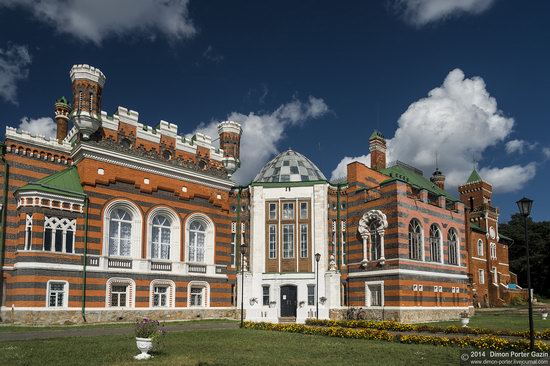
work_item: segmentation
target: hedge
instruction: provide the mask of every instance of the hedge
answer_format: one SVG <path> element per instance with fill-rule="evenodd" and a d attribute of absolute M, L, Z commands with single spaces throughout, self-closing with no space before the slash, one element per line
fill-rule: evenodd
<path fill-rule="evenodd" d="M 522 351 L 529 350 L 529 342 L 526 340 L 510 340 L 492 335 L 479 337 L 476 338 L 467 336 L 463 337 L 443 337 L 419 335 L 395 335 L 385 330 L 362 328 L 349 328 L 338 326 L 317 326 L 298 324 L 281 324 L 261 322 L 257 323 L 253 322 L 244 322 L 244 328 L 249 329 L 276 331 L 316 335 L 323 335 L 332 337 L 376 340 L 414 344 L 427 344 L 439 346 L 455 346 L 463 348 L 470 347 L 483 349 L 500 350 L 511 350 Z M 550 345 L 539 340 L 535 344 L 535 351 L 550 351 Z"/>

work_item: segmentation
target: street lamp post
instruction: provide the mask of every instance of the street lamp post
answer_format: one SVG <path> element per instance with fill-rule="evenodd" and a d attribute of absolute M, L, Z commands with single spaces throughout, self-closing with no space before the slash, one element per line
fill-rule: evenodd
<path fill-rule="evenodd" d="M 530 256 L 528 236 L 527 225 L 527 219 L 530 215 L 531 210 L 533 203 L 533 201 L 525 197 L 520 200 L 516 202 L 519 210 L 524 219 L 524 234 L 527 256 L 527 273 L 528 295 L 528 302 L 529 324 L 530 344 L 530 348 L 532 352 L 534 349 L 534 326 L 533 321 L 532 298 L 531 278 L 530 271 Z"/>
<path fill-rule="evenodd" d="M 247 246 L 243 243 L 240 247 L 241 258 L 240 262 L 241 270 L 241 312 L 240 327 L 242 328 L 244 325 L 244 257 L 246 254 L 247 250 Z"/>
<path fill-rule="evenodd" d="M 320 252 L 315 254 L 316 266 L 316 282 L 315 293 L 316 313 L 316 318 L 318 321 L 319 317 L 319 313 L 318 315 L 319 309 L 318 301 L 319 302 L 318 296 L 319 276 L 319 263 L 321 256 Z"/>

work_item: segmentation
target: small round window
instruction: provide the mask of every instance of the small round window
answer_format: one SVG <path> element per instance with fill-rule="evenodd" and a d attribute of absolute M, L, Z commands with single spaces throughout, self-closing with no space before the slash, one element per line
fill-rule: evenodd
<path fill-rule="evenodd" d="M 198 165 L 201 170 L 205 170 L 207 166 L 207 162 L 203 160 L 199 161 Z"/>
<path fill-rule="evenodd" d="M 128 149 L 131 148 L 132 144 L 131 140 L 127 139 L 129 138 L 124 138 L 121 140 L 121 144 L 124 148 Z"/>
<path fill-rule="evenodd" d="M 171 160 L 172 158 L 172 153 L 168 150 L 164 150 L 163 154 L 163 158 L 166 160 Z"/>

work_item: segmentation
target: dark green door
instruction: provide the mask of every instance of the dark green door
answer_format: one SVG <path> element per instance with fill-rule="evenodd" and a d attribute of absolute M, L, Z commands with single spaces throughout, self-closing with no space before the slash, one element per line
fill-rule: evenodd
<path fill-rule="evenodd" d="M 286 285 L 281 287 L 281 297 L 280 301 L 281 305 L 281 317 L 296 317 L 297 303 L 297 287 L 290 285 Z"/>

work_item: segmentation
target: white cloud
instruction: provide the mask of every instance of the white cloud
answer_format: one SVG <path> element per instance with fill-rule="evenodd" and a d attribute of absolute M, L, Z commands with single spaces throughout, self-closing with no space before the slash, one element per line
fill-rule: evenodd
<path fill-rule="evenodd" d="M 28 66 L 31 62 L 31 57 L 27 47 L 22 45 L 10 45 L 4 49 L 0 49 L 0 97 L 6 101 L 17 105 L 17 83 L 22 80 L 26 79 L 28 76 Z"/>
<path fill-rule="evenodd" d="M 0 6 L 11 7 L 20 7 L 32 13 L 36 20 L 52 25 L 59 33 L 70 35 L 85 41 L 90 41 L 98 45 L 106 38 L 113 36 L 144 34 L 146 39 L 154 39 L 157 33 L 162 34 L 171 39 L 180 39 L 192 36 L 197 32 L 189 17 L 188 10 L 189 0 L 96 0 L 92 1 L 86 0 L 0 0 Z"/>
<path fill-rule="evenodd" d="M 347 156 L 343 158 L 332 172 L 330 180 L 332 181 L 336 180 L 340 178 L 346 177 L 347 173 L 347 166 L 349 163 L 357 161 L 362 163 L 365 165 L 370 167 L 370 154 L 366 154 L 368 155 L 364 155 L 356 157 L 347 157 Z"/>
<path fill-rule="evenodd" d="M 330 110 L 322 99 L 309 96 L 308 101 L 304 102 L 296 99 L 279 107 L 274 112 L 257 114 L 253 112 L 246 114 L 232 112 L 226 119 L 240 123 L 243 128 L 240 152 L 241 168 L 234 174 L 233 179 L 240 184 L 248 184 L 272 156 L 278 153 L 277 145 L 284 137 L 285 130 L 291 125 L 300 125 L 307 120 L 321 117 Z M 214 121 L 199 126 L 195 132 L 201 132 L 211 136 L 215 139 L 217 135 L 216 127 L 219 121 Z"/>
<path fill-rule="evenodd" d="M 480 159 L 487 148 L 503 142 L 512 131 L 514 120 L 504 115 L 497 107 L 497 102 L 489 93 L 483 80 L 479 77 L 466 78 L 460 69 L 455 69 L 448 74 L 441 86 L 431 90 L 426 97 L 411 104 L 398 120 L 398 127 L 393 138 L 388 140 L 388 161 L 401 160 L 423 170 L 426 176 L 430 176 L 435 167 L 435 154 L 438 154 L 439 167 L 447 177 L 447 188 L 452 189 L 465 182 L 472 168 L 472 159 Z M 481 177 L 493 184 L 494 189 L 501 192 L 519 188 L 535 175 L 536 167 L 533 163 L 523 166 L 481 168 L 489 175 Z M 522 170 L 521 178 L 514 176 Z M 505 177 L 516 182 L 507 182 Z"/>
<path fill-rule="evenodd" d="M 520 189 L 530 180 L 536 175 L 536 164 L 532 162 L 524 166 L 514 165 L 502 168 L 482 168 L 479 172 L 482 178 L 490 183 L 497 188 L 500 193 L 516 191 Z"/>
<path fill-rule="evenodd" d="M 402 15 L 406 21 L 416 26 L 422 26 L 431 23 L 444 20 L 451 17 L 466 14 L 471 14 L 475 15 L 483 13 L 493 5 L 494 0 L 396 0 L 395 7 Z"/>
<path fill-rule="evenodd" d="M 550 147 L 545 147 L 542 149 L 543 155 L 544 153 L 545 158 L 550 159 Z"/>
<path fill-rule="evenodd" d="M 527 150 L 532 150 L 537 147 L 537 143 L 530 143 L 524 140 L 522 140 L 514 139 L 507 142 L 505 145 L 506 152 L 509 154 L 517 153 L 522 154 Z"/>
<path fill-rule="evenodd" d="M 19 129 L 29 132 L 35 135 L 39 135 L 51 138 L 55 137 L 57 128 L 55 123 L 52 118 L 48 117 L 44 117 L 36 119 L 32 119 L 27 117 L 23 117 L 20 121 Z"/>

